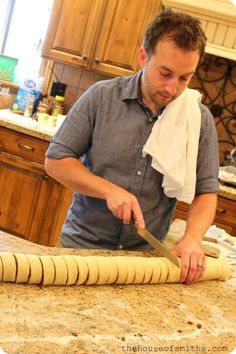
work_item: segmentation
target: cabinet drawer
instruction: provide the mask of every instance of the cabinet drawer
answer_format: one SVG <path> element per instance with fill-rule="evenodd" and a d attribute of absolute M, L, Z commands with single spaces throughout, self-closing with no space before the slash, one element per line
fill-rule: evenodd
<path fill-rule="evenodd" d="M 215 221 L 216 221 L 229 224 L 234 225 L 236 224 L 236 202 L 228 199 L 224 199 L 220 197 L 218 197 L 217 210 L 216 209 Z"/>
<path fill-rule="evenodd" d="M 49 144 L 48 142 L 41 140 L 6 128 L 0 127 L 0 150 L 19 156 L 25 159 L 31 160 L 43 164 L 45 159 L 45 154 Z"/>

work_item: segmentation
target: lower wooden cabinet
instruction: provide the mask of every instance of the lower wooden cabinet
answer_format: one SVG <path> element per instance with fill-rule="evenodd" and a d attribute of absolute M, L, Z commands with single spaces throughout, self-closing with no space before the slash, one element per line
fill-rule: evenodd
<path fill-rule="evenodd" d="M 234 200 L 229 199 L 222 196 L 218 195 L 218 199 L 216 213 L 215 218 L 213 223 L 218 227 L 222 228 L 223 229 L 228 233 L 233 236 L 236 236 L 236 201 Z M 182 202 L 178 202 L 177 205 L 176 211 L 174 215 L 174 218 L 179 218 L 185 220 L 186 220 L 187 211 L 188 207 L 188 204 Z"/>
<path fill-rule="evenodd" d="M 67 210 L 71 201 L 72 196 L 72 192 L 47 175 L 44 168 L 44 155 L 50 143 L 6 128 L 0 127 L 0 229 L 21 237 L 35 243 L 52 246 L 57 243 L 62 225 L 65 219 Z"/>

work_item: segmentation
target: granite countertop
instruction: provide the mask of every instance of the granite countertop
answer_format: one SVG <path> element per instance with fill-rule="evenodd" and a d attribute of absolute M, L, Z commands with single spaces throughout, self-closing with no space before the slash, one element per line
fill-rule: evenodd
<path fill-rule="evenodd" d="M 27 118 L 21 115 L 13 113 L 8 109 L 3 109 L 1 110 L 0 111 L 0 126 L 6 127 L 6 128 L 32 136 L 43 140 L 50 141 L 52 137 L 55 132 L 55 130 L 48 131 L 40 129 L 37 126 L 37 121 L 31 118 Z"/>
<path fill-rule="evenodd" d="M 6 353 L 48 353 L 52 354 L 69 353 L 94 353 L 152 352 L 156 351 L 175 352 L 190 352 L 204 352 L 218 352 L 231 353 L 236 345 L 235 331 L 236 325 L 236 316 L 235 283 L 231 279 L 226 282 L 216 281 L 197 283 L 190 286 L 177 284 L 137 285 L 126 285 L 51 287 L 6 283 L 0 283 L 1 299 L 0 320 L 0 346 Z M 37 245 L 0 231 L 0 250 L 20 253 L 47 254 L 57 255 L 62 254 L 70 254 L 91 255 L 95 254 L 110 255 L 148 255 L 148 252 L 105 251 L 65 249 Z"/>

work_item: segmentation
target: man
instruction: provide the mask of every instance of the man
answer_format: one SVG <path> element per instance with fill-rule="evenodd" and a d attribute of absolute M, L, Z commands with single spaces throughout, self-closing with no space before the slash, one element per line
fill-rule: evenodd
<path fill-rule="evenodd" d="M 162 187 L 163 175 L 152 167 L 150 155 L 143 156 L 143 148 L 155 124 L 170 104 L 176 100 L 186 88 L 203 56 L 205 45 L 205 36 L 199 25 L 199 21 L 189 16 L 163 9 L 154 19 L 146 31 L 142 47 L 139 52 L 139 60 L 141 71 L 130 77 L 117 78 L 96 83 L 75 103 L 61 128 L 53 138 L 46 155 L 46 169 L 47 173 L 75 191 L 72 204 L 62 230 L 61 241 L 64 247 L 142 250 L 150 249 L 146 242 L 138 235 L 133 221 L 141 228 L 146 226 L 159 240 L 163 240 L 169 228 L 177 199 L 166 196 Z M 205 232 L 211 224 L 215 214 L 218 185 L 218 164 L 217 141 L 214 122 L 209 111 L 204 105 L 200 104 L 200 130 L 195 173 L 196 177 L 195 196 L 189 208 L 185 233 L 173 252 L 181 258 L 181 282 L 189 284 L 201 277 L 205 269 L 205 257 L 200 247 L 200 243 Z M 168 157 L 174 161 L 175 156 Z"/>

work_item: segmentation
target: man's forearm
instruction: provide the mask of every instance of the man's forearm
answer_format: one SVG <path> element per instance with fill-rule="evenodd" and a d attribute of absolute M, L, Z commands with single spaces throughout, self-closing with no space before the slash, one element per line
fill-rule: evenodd
<path fill-rule="evenodd" d="M 46 171 L 49 175 L 57 180 L 67 187 L 82 194 L 97 198 L 105 199 L 106 194 L 114 185 L 110 182 L 100 177 L 93 174 L 78 160 L 74 158 L 54 159 L 46 158 L 45 165 Z"/>
<path fill-rule="evenodd" d="M 186 229 L 184 234 L 184 238 L 193 239 L 193 240 L 201 242 L 202 239 L 205 233 L 212 223 L 214 218 L 216 209 L 217 201 L 217 193 L 209 193 L 196 196 L 189 208 L 187 216 L 187 220 Z"/>

